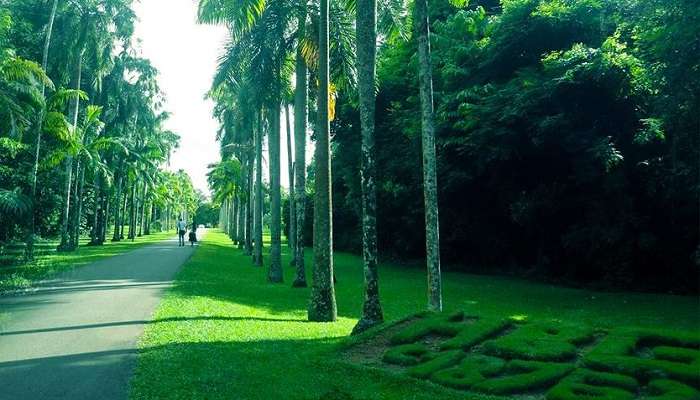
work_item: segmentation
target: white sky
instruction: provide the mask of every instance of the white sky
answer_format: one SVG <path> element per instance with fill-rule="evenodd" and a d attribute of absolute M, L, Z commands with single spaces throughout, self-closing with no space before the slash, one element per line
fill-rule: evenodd
<path fill-rule="evenodd" d="M 212 116 L 213 102 L 203 99 L 210 86 L 226 36 L 226 29 L 220 26 L 200 25 L 196 23 L 197 0 L 139 0 L 132 5 L 139 19 L 136 26 L 136 36 L 140 43 L 142 57 L 150 59 L 152 63 L 160 72 L 159 83 L 166 96 L 165 110 L 173 114 L 165 126 L 181 136 L 180 147 L 173 156 L 169 168 L 174 171 L 184 169 L 191 177 L 196 188 L 209 193 L 206 177 L 208 165 L 220 159 L 219 146 L 215 139 L 219 124 Z M 282 186 L 288 187 L 286 128 L 282 117 L 281 152 Z M 268 175 L 266 162 L 264 162 L 264 178 Z"/>

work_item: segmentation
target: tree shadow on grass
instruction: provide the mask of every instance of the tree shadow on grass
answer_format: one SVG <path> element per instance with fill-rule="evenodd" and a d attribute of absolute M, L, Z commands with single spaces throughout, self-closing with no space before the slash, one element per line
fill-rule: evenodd
<path fill-rule="evenodd" d="M 199 249 L 178 276 L 171 292 L 184 296 L 201 296 L 263 309 L 273 314 L 283 314 L 288 313 L 305 314 L 308 307 L 310 288 L 291 288 L 295 275 L 295 268 L 288 266 L 291 259 L 288 248 L 283 246 L 282 262 L 284 273 L 284 283 L 274 284 L 267 281 L 267 264 L 270 256 L 265 252 L 264 257 L 266 265 L 262 268 L 253 266 L 251 258 L 232 246 L 218 243 L 208 243 Z M 345 260 L 336 263 L 337 275 L 339 279 L 336 285 L 339 317 L 359 318 L 363 299 L 362 265 Z M 307 282 L 311 283 L 312 259 L 311 251 L 306 250 L 306 262 Z"/>
<path fill-rule="evenodd" d="M 393 376 L 377 370 L 360 369 L 339 361 L 335 356 L 326 356 L 334 347 L 334 341 L 321 339 L 307 340 L 272 340 L 249 342 L 221 342 L 177 343 L 143 349 L 139 357 L 135 375 L 131 382 L 131 398 L 138 399 L 142 398 L 233 399 L 266 399 L 333 400 L 337 399 L 358 400 L 384 398 L 382 394 L 391 393 L 391 398 L 410 398 L 419 400 L 450 399 L 465 399 L 439 387 L 402 376 Z"/>
<path fill-rule="evenodd" d="M 235 317 L 213 316 L 200 316 L 196 317 L 176 317 L 151 320 L 143 320 L 121 321 L 71 326 L 67 326 L 14 331 L 0 331 L 0 336 L 8 336 L 29 334 L 53 332 L 64 331 L 90 329 L 121 326 L 154 324 L 172 322 L 216 321 L 239 321 L 244 322 L 248 321 L 269 322 L 295 322 L 303 323 L 308 321 L 297 319 L 281 319 L 271 318 L 249 317 Z"/>

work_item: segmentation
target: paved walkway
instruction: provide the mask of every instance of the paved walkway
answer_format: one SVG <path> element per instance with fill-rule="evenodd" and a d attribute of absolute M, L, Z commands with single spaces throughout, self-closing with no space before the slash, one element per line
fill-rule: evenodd
<path fill-rule="evenodd" d="M 96 262 L 61 275 L 58 279 L 41 285 L 36 292 L 20 296 L 0 297 L 0 311 L 4 314 L 0 322 L 0 399 L 26 400 L 71 399 L 126 399 L 128 395 L 128 382 L 133 370 L 137 353 L 137 342 L 166 288 L 170 286 L 176 273 L 193 252 L 193 247 L 177 247 L 176 238 Z"/>

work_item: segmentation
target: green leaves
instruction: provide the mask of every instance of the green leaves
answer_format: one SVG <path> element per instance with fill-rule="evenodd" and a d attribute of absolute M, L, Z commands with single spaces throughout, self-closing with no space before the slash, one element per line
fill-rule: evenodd
<path fill-rule="evenodd" d="M 26 195 L 22 194 L 20 188 L 16 188 L 11 190 L 0 188 L 0 211 L 7 214 L 13 215 L 17 217 L 25 215 L 31 208 L 31 200 Z"/>
<path fill-rule="evenodd" d="M 244 185 L 243 178 L 241 174 L 241 164 L 239 160 L 235 159 L 231 159 L 222 161 L 218 163 L 209 165 L 209 171 L 207 175 L 209 184 L 213 192 L 213 202 L 220 203 L 226 199 L 239 194 L 241 186 Z"/>

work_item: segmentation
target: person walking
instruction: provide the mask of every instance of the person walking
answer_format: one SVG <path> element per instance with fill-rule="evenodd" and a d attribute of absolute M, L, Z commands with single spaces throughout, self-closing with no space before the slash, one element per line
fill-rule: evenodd
<path fill-rule="evenodd" d="M 197 241 L 197 236 L 196 232 L 197 228 L 196 222 L 193 221 L 191 231 L 190 229 L 189 236 L 189 240 L 192 247 Z"/>
<path fill-rule="evenodd" d="M 177 222 L 176 227 L 178 231 L 179 243 L 179 247 L 185 246 L 185 237 L 186 229 L 187 227 L 185 222 L 183 221 L 181 217 L 180 217 Z"/>

